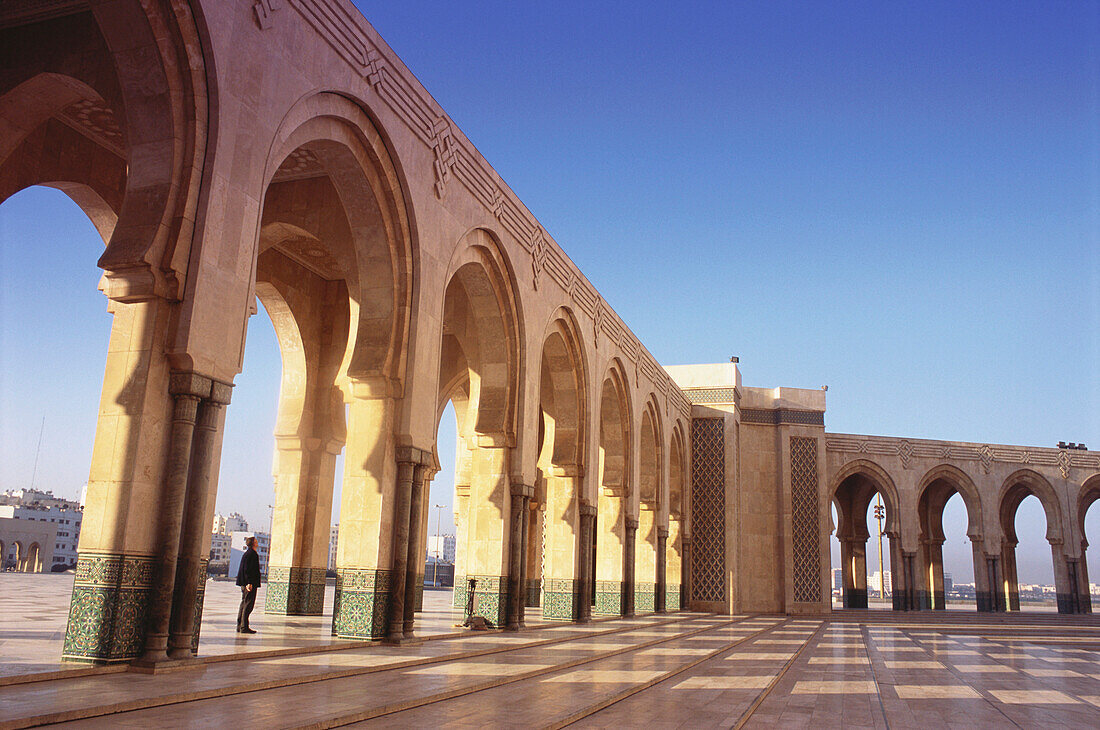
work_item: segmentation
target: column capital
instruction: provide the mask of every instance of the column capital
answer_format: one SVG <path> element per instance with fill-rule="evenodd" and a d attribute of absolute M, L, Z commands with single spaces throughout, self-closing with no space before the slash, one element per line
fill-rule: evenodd
<path fill-rule="evenodd" d="M 169 376 L 169 393 L 174 396 L 184 395 L 200 398 L 209 398 L 213 381 L 207 377 L 191 371 L 172 371 Z"/>
<path fill-rule="evenodd" d="M 535 490 L 533 486 L 526 485 L 519 481 L 515 480 L 510 480 L 510 494 L 514 497 L 525 497 L 530 498 L 534 496 Z"/>
<path fill-rule="evenodd" d="M 681 544 L 685 546 L 690 546 L 692 543 L 692 539 L 691 535 L 686 534 L 681 536 Z"/>
<path fill-rule="evenodd" d="M 395 460 L 399 463 L 409 463 L 415 465 L 433 465 L 433 461 L 431 453 L 414 446 L 398 446 L 395 451 Z"/>
<path fill-rule="evenodd" d="M 582 501 L 579 505 L 579 512 L 582 517 L 594 517 L 597 513 L 597 507 L 587 502 Z"/>
<path fill-rule="evenodd" d="M 627 530 L 637 530 L 639 526 L 639 520 L 635 518 L 631 517 L 626 517 L 625 521 L 625 525 Z"/>
<path fill-rule="evenodd" d="M 658 539 L 667 539 L 669 536 L 669 529 L 666 527 L 657 527 L 657 535 Z"/>

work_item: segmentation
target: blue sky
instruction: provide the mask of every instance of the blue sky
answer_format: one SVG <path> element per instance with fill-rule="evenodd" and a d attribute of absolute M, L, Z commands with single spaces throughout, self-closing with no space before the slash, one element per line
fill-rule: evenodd
<path fill-rule="evenodd" d="M 1100 5 L 1086 2 L 880 3 L 428 3 L 359 3 L 366 16 L 662 364 L 715 362 L 738 354 L 746 385 L 829 386 L 828 430 L 1050 446 L 1064 439 L 1100 447 Z M 81 214 L 56 191 L 29 190 L 0 206 L 0 489 L 29 483 L 40 421 L 47 419 L 37 485 L 74 493 L 86 478 L 109 323 L 94 264 L 102 244 Z M 245 363 L 228 416 L 219 505 L 265 525 L 270 497 L 271 432 L 280 365 L 274 336 L 262 312 L 251 323 Z M 1020 577 L 1051 571 L 1040 510 L 1025 506 L 1020 514 Z M 944 551 L 970 567 L 961 527 Z M 1087 529 L 1100 546 L 1100 509 L 1093 509 Z M 444 500 L 450 482 L 441 474 L 433 500 Z"/>

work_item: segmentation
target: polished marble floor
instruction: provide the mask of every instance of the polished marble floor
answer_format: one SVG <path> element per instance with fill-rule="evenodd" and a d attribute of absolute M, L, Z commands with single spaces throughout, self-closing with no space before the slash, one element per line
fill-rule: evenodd
<path fill-rule="evenodd" d="M 436 624 L 431 640 L 402 645 L 342 644 L 315 650 L 324 637 L 313 624 L 278 627 L 298 621 L 258 615 L 256 624 L 270 651 L 219 640 L 218 623 L 231 619 L 229 592 L 203 620 L 212 620 L 210 661 L 161 675 L 96 671 L 83 675 L 18 675 L 14 664 L 0 680 L 0 728 L 55 724 L 77 727 L 486 727 L 629 727 L 664 728 L 737 727 L 1027 728 L 1100 727 L 1100 617 L 942 613 L 837 612 L 825 617 L 721 616 L 686 612 L 599 621 L 582 626 L 533 622 L 524 633 L 453 633 L 453 618 L 441 592 L 429 598 L 426 624 Z M 36 639 L 26 617 L 13 621 L 24 633 L 13 637 L 8 619 L 17 607 L 40 618 L 51 616 L 62 587 L 32 603 L 0 581 L 0 660 L 7 663 L 11 646 L 26 654 Z M 42 628 L 43 649 L 57 638 Z M 253 654 L 232 654 L 239 648 L 253 649 Z"/>

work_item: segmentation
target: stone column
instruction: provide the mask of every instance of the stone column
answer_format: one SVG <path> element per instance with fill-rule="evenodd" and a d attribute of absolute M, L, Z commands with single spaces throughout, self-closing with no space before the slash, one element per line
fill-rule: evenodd
<path fill-rule="evenodd" d="M 624 615 L 625 605 L 625 557 L 627 553 L 626 538 L 626 496 L 624 490 L 604 488 L 600 489 L 596 521 L 595 605 L 594 612 L 600 615 Z"/>
<path fill-rule="evenodd" d="M 423 462 L 423 453 L 417 453 L 422 462 L 414 464 L 409 503 L 410 507 L 409 522 L 409 532 L 406 547 L 407 554 L 403 620 L 403 635 L 405 639 L 414 639 L 414 626 L 418 592 L 422 596 L 423 587 L 424 549 L 425 541 L 421 533 L 423 526 L 426 481 L 425 477 L 427 469 Z"/>
<path fill-rule="evenodd" d="M 1090 614 L 1092 613 L 1091 595 L 1089 591 L 1089 581 L 1087 565 L 1087 542 L 1083 538 L 1081 544 L 1080 558 L 1077 563 L 1078 575 L 1078 603 L 1081 613 Z"/>
<path fill-rule="evenodd" d="M 841 554 L 843 585 L 843 608 L 856 608 L 863 609 L 868 607 L 866 576 L 866 564 L 865 560 L 866 540 L 854 539 L 841 539 Z M 899 582 L 895 574 L 894 591 L 897 592 Z"/>
<path fill-rule="evenodd" d="M 635 615 L 635 562 L 637 535 L 639 520 L 627 516 L 625 523 L 625 538 L 623 580 L 623 615 L 629 617 Z"/>
<path fill-rule="evenodd" d="M 392 577 L 387 635 L 388 642 L 399 643 L 404 637 L 404 628 L 410 524 L 415 479 L 414 475 L 420 463 L 419 450 L 408 447 L 397 447 L 397 475 L 393 511 L 393 532 L 391 572 Z"/>
<path fill-rule="evenodd" d="M 186 495 L 171 621 L 168 654 L 173 659 L 190 658 L 197 650 L 198 629 L 195 616 L 201 615 L 199 586 L 205 584 L 205 561 L 202 552 L 206 532 L 210 529 L 206 517 L 211 478 L 212 462 L 217 440 L 221 409 L 229 403 L 232 385 L 212 382 L 211 398 L 202 400 L 198 405 L 189 476 Z"/>
<path fill-rule="evenodd" d="M 634 567 L 634 607 L 637 612 L 652 612 L 656 610 L 658 547 L 658 540 L 656 520 L 656 505 L 642 502 L 639 511 L 638 527 L 635 532 Z"/>
<path fill-rule="evenodd" d="M 470 492 L 466 533 L 466 579 L 477 579 L 474 615 L 481 615 L 496 626 L 503 626 L 508 622 L 509 567 L 512 556 L 510 542 L 514 528 L 511 490 L 508 472 L 508 450 L 500 439 L 481 434 L 478 438 L 478 446 L 472 452 L 470 475 Z"/>
<path fill-rule="evenodd" d="M 455 496 L 454 517 L 456 528 L 456 548 L 454 572 L 453 608 L 464 609 L 467 601 L 467 585 L 466 576 L 469 571 L 467 564 L 467 544 L 468 538 L 466 526 L 468 520 L 470 487 L 463 484 L 455 484 Z"/>
<path fill-rule="evenodd" d="M 997 583 L 998 601 L 998 606 L 1004 605 L 999 610 L 1020 611 L 1018 579 L 1016 560 L 1016 549 L 1018 542 L 1006 540 L 1002 552 L 1001 559 L 998 566 L 1000 579 Z"/>
<path fill-rule="evenodd" d="M 994 611 L 993 588 L 990 583 L 990 577 L 982 540 L 978 539 L 972 539 L 973 569 L 975 581 L 975 588 L 976 610 L 983 613 Z"/>
<path fill-rule="evenodd" d="M 692 573 L 693 558 L 692 551 L 692 537 L 686 534 L 681 537 L 682 553 L 682 569 L 681 608 L 690 608 L 690 603 L 692 595 L 693 578 Z"/>
<path fill-rule="evenodd" d="M 430 486 L 439 470 L 433 458 L 430 464 L 424 465 L 424 483 L 422 488 L 421 517 L 418 532 L 414 542 L 422 548 L 417 559 L 418 571 L 414 591 L 414 612 L 423 611 L 424 588 L 427 552 L 427 544 L 432 506 L 430 495 Z"/>
<path fill-rule="evenodd" d="M 942 547 L 944 540 L 925 538 L 922 542 L 922 561 L 919 578 L 917 582 L 917 606 L 921 609 L 929 609 L 940 610 L 945 609 L 945 596 L 943 578 Z"/>
<path fill-rule="evenodd" d="M 185 501 L 190 472 L 194 433 L 199 403 L 202 398 L 209 395 L 211 380 L 191 372 L 178 372 L 171 375 L 169 390 L 174 399 L 174 404 L 166 472 L 158 518 L 158 547 L 154 571 L 154 589 L 150 598 L 144 655 L 141 663 L 154 664 L 168 659 L 168 642 Z"/>
<path fill-rule="evenodd" d="M 585 599 L 589 601 L 588 616 L 591 608 L 586 582 L 592 580 L 590 571 L 592 530 L 595 511 L 590 505 L 582 505 L 576 492 L 579 482 L 576 475 L 557 475 L 552 471 L 547 479 L 545 523 L 543 616 L 548 619 L 567 620 L 580 620 Z M 587 509 L 588 517 L 584 516 Z"/>
<path fill-rule="evenodd" d="M 533 493 L 533 488 L 513 480 L 510 485 L 511 495 L 508 551 L 507 604 L 506 630 L 517 631 L 522 627 L 526 589 L 523 577 L 527 539 L 526 530 L 527 524 L 528 502 Z"/>
<path fill-rule="evenodd" d="M 1005 583 L 1005 579 L 1001 560 L 1003 556 L 987 554 L 985 558 L 985 570 L 988 582 L 991 587 L 991 611 L 998 612 L 1004 612 L 1008 610 L 1009 600 L 1009 592 Z"/>
<path fill-rule="evenodd" d="M 523 569 L 523 583 L 525 587 L 525 607 L 539 607 L 542 593 L 543 579 L 545 528 L 544 520 L 545 510 L 545 483 L 542 495 L 529 500 L 525 531 L 527 539 Z"/>
<path fill-rule="evenodd" d="M 323 607 L 336 461 L 343 446 L 343 440 L 277 435 L 274 465 L 275 495 L 265 608 L 265 613 L 279 615 L 322 615 Z"/>
<path fill-rule="evenodd" d="M 666 586 L 664 594 L 665 607 L 666 611 L 677 611 L 682 609 L 684 605 L 682 598 L 683 573 L 682 520 L 676 517 L 670 517 L 666 542 L 665 559 L 665 576 Z"/>
<path fill-rule="evenodd" d="M 332 634 L 343 638 L 364 639 L 381 639 L 387 636 L 395 576 L 393 572 L 397 454 L 393 436 L 395 405 L 394 399 L 377 394 L 384 386 L 367 381 L 352 381 L 347 401 L 348 413 L 347 440 L 341 501 L 340 534 L 337 550 L 337 579 Z M 400 630 L 403 634 L 403 605 Z M 411 462 L 407 479 L 411 480 Z M 406 509 L 405 530 L 408 525 Z"/>
<path fill-rule="evenodd" d="M 1084 613 L 1079 602 L 1079 584 L 1080 574 L 1078 568 L 1078 561 L 1075 557 L 1064 554 L 1062 542 L 1055 542 L 1051 544 L 1054 561 L 1054 573 L 1057 605 L 1059 614 L 1075 614 Z"/>
<path fill-rule="evenodd" d="M 596 576 L 596 568 L 594 542 L 597 511 L 595 506 L 581 501 L 578 508 L 580 529 L 580 538 L 578 562 L 580 566 L 579 584 L 577 588 L 577 609 L 576 618 L 579 623 L 587 623 L 591 621 L 593 603 L 595 599 L 594 592 Z"/>
<path fill-rule="evenodd" d="M 667 561 L 669 528 L 657 527 L 657 553 L 656 576 L 655 609 L 656 613 L 666 613 L 667 573 Z"/>

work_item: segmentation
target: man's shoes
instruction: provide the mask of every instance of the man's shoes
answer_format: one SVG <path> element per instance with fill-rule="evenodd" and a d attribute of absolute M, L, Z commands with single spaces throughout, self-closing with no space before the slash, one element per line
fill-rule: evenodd
<path fill-rule="evenodd" d="M 245 629 L 241 629 L 239 633 L 250 634 L 255 634 L 258 632 L 257 631 L 250 628 L 243 628 Z"/>

